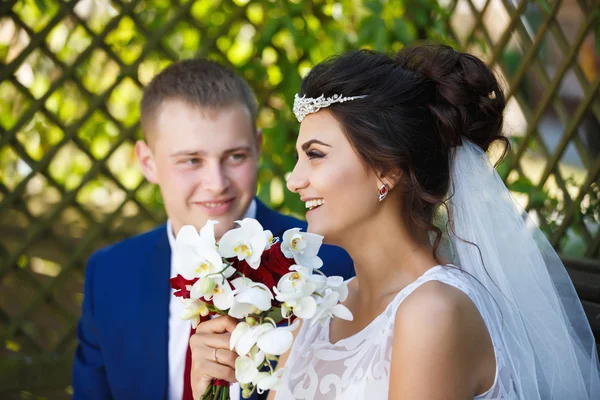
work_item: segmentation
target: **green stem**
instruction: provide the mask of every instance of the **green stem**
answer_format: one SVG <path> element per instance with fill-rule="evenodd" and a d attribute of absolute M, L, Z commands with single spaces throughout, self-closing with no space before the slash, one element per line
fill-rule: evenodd
<path fill-rule="evenodd" d="M 233 264 L 229 263 L 226 263 L 226 267 L 220 271 L 218 272 L 212 273 L 205 276 L 208 277 L 215 275 L 221 275 Z"/>
<path fill-rule="evenodd" d="M 204 393 L 201 397 L 201 400 L 208 400 L 212 398 L 209 395 L 214 391 L 214 387 L 211 383 L 207 388 Z"/>

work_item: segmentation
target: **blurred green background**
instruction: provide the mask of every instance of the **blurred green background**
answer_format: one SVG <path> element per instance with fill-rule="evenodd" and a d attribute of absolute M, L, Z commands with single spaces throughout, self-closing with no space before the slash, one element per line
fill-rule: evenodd
<path fill-rule="evenodd" d="M 487 0 L 306 1 L 160 0 L 3 0 L 0 4 L 0 248 L 0 398 L 65 398 L 70 392 L 70 363 L 76 343 L 75 332 L 82 296 L 82 282 L 86 259 L 97 248 L 159 225 L 165 218 L 158 189 L 144 181 L 134 156 L 133 143 L 140 136 L 138 107 L 144 85 L 171 61 L 204 56 L 232 66 L 251 83 L 260 104 L 259 127 L 263 129 L 265 141 L 259 178 L 259 198 L 281 211 L 303 216 L 303 203 L 285 188 L 285 179 L 295 163 L 293 154 L 298 125 L 290 109 L 302 78 L 313 65 L 342 50 L 364 47 L 391 52 L 420 40 L 436 40 L 479 55 L 494 67 L 509 96 L 505 130 L 514 148 L 498 170 L 522 205 L 528 209 L 560 254 L 572 265 L 572 274 L 591 319 L 600 314 L 600 285 L 588 287 L 600 273 L 600 160 L 600 53 L 600 6 L 596 0 L 531 1 Z"/>

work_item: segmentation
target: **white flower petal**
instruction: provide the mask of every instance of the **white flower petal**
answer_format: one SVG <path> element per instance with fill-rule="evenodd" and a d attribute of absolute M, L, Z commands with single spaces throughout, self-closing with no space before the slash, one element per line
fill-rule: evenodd
<path fill-rule="evenodd" d="M 321 246 L 323 241 L 324 237 L 320 235 L 306 232 L 303 232 L 302 235 L 304 239 L 307 243 L 307 245 L 303 252 L 304 256 L 309 258 L 316 257 Z"/>
<path fill-rule="evenodd" d="M 228 284 L 224 284 L 222 288 L 223 292 L 213 295 L 212 301 L 215 307 L 222 311 L 226 311 L 230 309 L 234 305 L 235 301 L 234 294 L 231 289 L 227 290 Z"/>
<path fill-rule="evenodd" d="M 284 371 L 283 367 L 282 369 L 279 369 L 272 374 L 265 372 L 260 373 L 255 377 L 255 381 L 258 393 L 261 394 L 265 391 L 270 390 L 276 390 L 280 387 L 282 382 L 281 377 Z"/>
<path fill-rule="evenodd" d="M 293 342 L 293 335 L 289 329 L 274 328 L 260 336 L 257 342 L 258 347 L 267 354 L 276 355 L 280 355 L 289 350 Z"/>
<path fill-rule="evenodd" d="M 186 279 L 191 280 L 200 276 L 195 270 L 196 266 L 202 262 L 202 258 L 198 254 L 193 247 L 186 245 L 177 245 L 174 250 L 173 255 L 173 264 L 175 271 Z"/>
<path fill-rule="evenodd" d="M 248 258 L 245 259 L 249 266 L 255 270 L 259 268 L 261 259 L 261 254 L 256 255 L 255 253 L 251 253 L 253 254 Z"/>
<path fill-rule="evenodd" d="M 253 333 L 251 328 L 250 330 L 241 335 L 237 341 L 235 347 L 235 349 L 239 356 L 246 356 L 255 345 L 258 338 Z"/>
<path fill-rule="evenodd" d="M 255 379 L 259 372 L 255 365 L 253 360 L 249 357 L 238 357 L 235 362 L 235 372 L 236 380 L 241 384 L 246 384 L 251 383 Z"/>
<path fill-rule="evenodd" d="M 205 225 L 200 231 L 199 236 L 205 241 L 209 244 L 210 244 L 214 247 L 216 246 L 216 242 L 214 232 L 214 225 L 218 224 L 219 222 L 220 221 L 208 220 Z"/>
<path fill-rule="evenodd" d="M 250 325 L 245 322 L 240 322 L 231 334 L 230 339 L 230 350 L 234 349 L 241 336 L 242 336 L 247 333 L 250 329 Z"/>
<path fill-rule="evenodd" d="M 231 282 L 235 289 L 239 289 L 245 287 L 250 287 L 251 283 L 252 285 L 252 280 L 251 280 L 248 278 L 242 277 L 238 277 L 231 281 Z"/>
<path fill-rule="evenodd" d="M 241 228 L 251 234 L 262 233 L 264 230 L 262 226 L 256 219 L 250 218 L 246 218 L 240 221 L 236 221 L 240 226 Z"/>
<path fill-rule="evenodd" d="M 317 309 L 317 305 L 316 300 L 312 297 L 305 297 L 300 299 L 298 303 L 294 308 L 294 313 L 298 318 L 305 319 L 309 319 L 313 317 Z"/>
<path fill-rule="evenodd" d="M 227 279 L 228 279 L 235 274 L 236 270 L 234 267 L 228 266 L 223 273 L 224 278 Z"/>
<path fill-rule="evenodd" d="M 275 328 L 270 324 L 264 324 L 252 327 L 248 331 L 241 335 L 239 339 L 237 340 L 235 348 L 238 355 L 243 356 L 249 354 L 259 338 L 262 334 Z"/>
<path fill-rule="evenodd" d="M 250 356 L 254 362 L 257 368 L 261 366 L 265 360 L 266 358 L 266 354 L 255 346 L 255 347 L 252 348 L 250 352 Z"/>
<path fill-rule="evenodd" d="M 308 268 L 304 266 L 296 264 L 297 265 L 293 265 L 288 269 L 291 271 L 295 271 L 302 275 L 305 278 L 307 278 L 311 276 L 312 275 L 312 271 Z"/>
<path fill-rule="evenodd" d="M 327 286 L 334 288 L 338 288 L 339 287 L 344 283 L 344 279 L 340 276 L 331 276 L 326 278 L 326 282 Z"/>
<path fill-rule="evenodd" d="M 321 268 L 323 264 L 323 262 L 318 256 L 314 256 L 312 257 L 302 254 L 297 254 L 294 258 L 295 262 L 312 270 Z"/>
<path fill-rule="evenodd" d="M 340 297 L 340 293 L 333 291 L 329 293 L 324 297 L 320 306 L 325 309 L 330 309 L 335 306 L 338 302 Z"/>
<path fill-rule="evenodd" d="M 243 291 L 235 296 L 235 300 L 240 303 L 245 303 L 253 305 L 262 311 L 268 311 L 271 307 L 271 301 L 272 297 L 271 293 L 259 288 L 254 287 Z"/>
<path fill-rule="evenodd" d="M 325 276 L 318 274 L 314 274 L 310 276 L 310 281 L 316 285 L 315 291 L 321 290 L 322 289 L 326 286 L 327 282 L 327 278 Z"/>
<path fill-rule="evenodd" d="M 288 230 L 283 234 L 282 238 L 282 242 L 281 249 L 285 257 L 290 258 L 290 259 L 294 258 L 294 253 L 292 250 L 291 245 L 291 241 L 294 235 L 298 232 L 300 232 L 300 228 L 293 228 Z"/>
<path fill-rule="evenodd" d="M 244 233 L 241 228 L 237 228 L 229 231 L 224 234 L 221 238 L 219 242 L 219 252 L 222 257 L 227 258 L 232 258 L 236 256 L 234 249 L 239 242 L 243 241 L 244 237 Z"/>
<path fill-rule="evenodd" d="M 267 246 L 266 244 L 265 250 L 269 250 L 273 241 L 274 237 L 272 232 L 269 230 L 264 230 L 263 233 L 267 242 Z"/>
<path fill-rule="evenodd" d="M 346 320 L 351 321 L 353 320 L 353 316 L 350 310 L 345 306 L 341 304 L 338 304 L 331 309 L 331 312 L 335 317 Z"/>
<path fill-rule="evenodd" d="M 229 308 L 228 315 L 236 319 L 241 319 L 246 318 L 250 314 L 252 314 L 254 310 L 254 306 L 252 304 L 240 303 L 234 300 L 232 306 Z"/>
<path fill-rule="evenodd" d="M 185 244 L 190 245 L 194 245 L 199 241 L 200 237 L 195 227 L 191 225 L 184 225 L 179 231 L 176 236 L 176 245 L 183 245 Z"/>

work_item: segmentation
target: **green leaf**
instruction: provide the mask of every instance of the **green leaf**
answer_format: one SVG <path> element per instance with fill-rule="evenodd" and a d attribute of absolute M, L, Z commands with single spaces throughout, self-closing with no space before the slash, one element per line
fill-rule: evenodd
<path fill-rule="evenodd" d="M 538 0 L 538 2 L 540 5 L 541 9 L 547 13 L 551 13 L 552 10 L 550 5 L 547 0 Z"/>
<path fill-rule="evenodd" d="M 510 189 L 509 190 L 521 193 L 527 193 L 525 194 L 531 193 L 533 189 L 536 186 L 531 181 L 529 178 L 521 176 L 518 179 L 511 183 L 506 186 Z"/>
<path fill-rule="evenodd" d="M 34 0 L 37 6 L 42 13 L 46 13 L 46 12 L 48 9 L 46 2 L 46 0 Z"/>
<path fill-rule="evenodd" d="M 416 39 L 416 31 L 415 27 L 413 23 L 403 18 L 397 18 L 395 21 L 395 31 L 397 39 L 403 43 L 408 44 L 412 42 Z"/>

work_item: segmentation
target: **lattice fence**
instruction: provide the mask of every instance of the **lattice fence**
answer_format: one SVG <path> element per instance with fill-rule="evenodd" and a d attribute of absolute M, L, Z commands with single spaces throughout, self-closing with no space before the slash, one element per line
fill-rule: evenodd
<path fill-rule="evenodd" d="M 259 119 L 266 138 L 258 195 L 275 206 L 288 211 L 300 211 L 300 201 L 283 190 L 284 174 L 293 168 L 293 142 L 297 126 L 289 107 L 303 74 L 321 59 L 344 49 L 365 46 L 391 51 L 417 39 L 445 40 L 483 56 L 505 81 L 510 100 L 507 112 L 507 133 L 511 135 L 515 151 L 499 169 L 512 189 L 535 216 L 553 244 L 563 255 L 600 259 L 600 107 L 599 4 L 594 0 L 535 1 L 481 0 L 410 0 L 394 2 L 318 1 L 309 2 L 208 0 L 80 0 L 4 0 L 0 5 L 0 330 L 2 338 L 0 353 L 0 391 L 27 397 L 34 393 L 58 398 L 66 396 L 80 304 L 85 262 L 90 253 L 101 246 L 147 229 L 165 220 L 157 190 L 145 182 L 136 167 L 132 144 L 139 137 L 138 106 L 143 86 L 170 61 L 204 55 L 233 66 L 253 84 L 262 109 Z M 587 300 L 600 302 L 600 291 L 590 288 Z"/>

